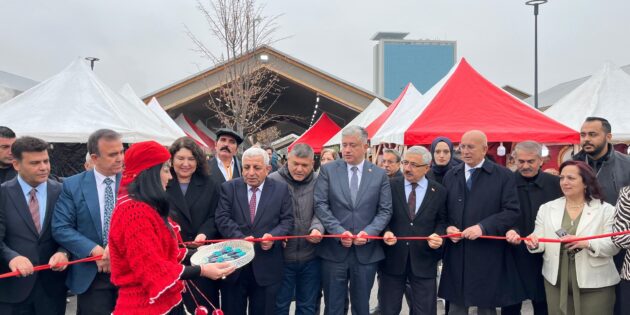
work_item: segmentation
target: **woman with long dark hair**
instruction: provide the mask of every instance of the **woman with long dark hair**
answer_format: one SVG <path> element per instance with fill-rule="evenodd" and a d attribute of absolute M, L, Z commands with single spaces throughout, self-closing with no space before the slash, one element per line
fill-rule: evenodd
<path fill-rule="evenodd" d="M 181 264 L 187 249 L 179 247 L 182 242 L 179 225 L 168 218 L 169 210 L 168 196 L 165 191 L 167 183 L 172 177 L 170 171 L 170 154 L 165 148 L 153 141 L 135 143 L 125 154 L 125 168 L 122 178 L 118 201 L 112 219 L 109 240 L 112 282 L 119 288 L 119 294 L 113 314 L 185 314 L 182 302 L 183 280 L 195 278 L 200 276 L 213 279 L 221 278 L 233 272 L 235 267 L 228 263 L 208 264 L 201 266 L 185 266 Z"/>
<path fill-rule="evenodd" d="M 202 244 L 207 239 L 215 239 L 219 237 L 214 218 L 219 197 L 218 194 L 219 188 L 209 176 L 208 165 L 204 153 L 194 140 L 188 137 L 183 137 L 176 140 L 169 149 L 171 156 L 171 172 L 172 178 L 169 182 L 166 189 L 170 205 L 170 218 L 179 224 L 181 228 L 180 233 L 184 242 L 198 242 L 189 244 L 189 248 L 195 248 Z M 219 283 L 206 278 L 191 279 L 195 286 L 184 295 L 184 301 L 188 310 L 194 309 L 197 303 L 211 309 L 206 300 L 201 293 L 211 301 L 217 303 L 219 299 Z"/>
<path fill-rule="evenodd" d="M 531 253 L 543 253 L 543 268 L 542 273 L 545 279 L 545 289 L 549 314 L 560 314 L 603 315 L 612 314 L 615 300 L 615 286 L 620 279 L 612 258 L 619 250 L 613 243 L 610 237 L 590 240 L 570 241 L 574 238 L 611 233 L 615 210 L 613 206 L 603 201 L 604 196 L 595 174 L 586 163 L 578 161 L 566 161 L 560 167 L 560 185 L 564 196 L 542 205 L 538 211 L 534 232 L 528 236 L 532 240 L 524 241 Z M 568 241 L 567 243 L 539 243 L 538 238 L 559 238 Z"/>

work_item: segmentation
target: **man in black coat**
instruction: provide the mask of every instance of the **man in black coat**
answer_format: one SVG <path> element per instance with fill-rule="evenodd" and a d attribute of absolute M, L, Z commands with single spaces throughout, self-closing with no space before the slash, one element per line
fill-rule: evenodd
<path fill-rule="evenodd" d="M 30 137 L 23 137 L 16 140 L 12 148 L 14 158 L 13 164 L 18 173 L 17 177 L 1 185 L 0 192 L 0 273 L 19 271 L 20 276 L 0 280 L 0 314 L 47 314 L 64 315 L 66 306 L 65 266 L 54 267 L 50 270 L 46 270 L 34 273 L 34 266 L 48 264 L 54 266 L 68 261 L 67 251 L 59 246 L 52 237 L 50 224 L 54 206 L 63 186 L 59 183 L 48 179 L 50 168 L 48 153 L 48 144 L 42 140 Z"/>
<path fill-rule="evenodd" d="M 547 314 L 547 309 L 544 282 L 541 271 L 543 262 L 541 254 L 531 254 L 518 238 L 522 235 L 528 235 L 532 233 L 535 227 L 535 221 L 539 207 L 543 204 L 556 199 L 562 196 L 559 181 L 559 177 L 540 171 L 543 162 L 542 157 L 542 146 L 538 143 L 531 141 L 525 141 L 517 144 L 512 152 L 517 168 L 515 176 L 521 211 L 520 216 L 515 226 L 506 233 L 509 242 L 514 245 L 510 249 L 514 257 L 526 294 L 525 298 L 532 300 L 534 315 Z M 520 315 L 522 302 L 502 308 L 502 315 Z"/>
<path fill-rule="evenodd" d="M 508 254 L 508 243 L 494 240 L 478 239 L 481 235 L 502 236 L 517 223 L 519 215 L 519 204 L 513 172 L 484 158 L 488 148 L 486 134 L 477 130 L 471 130 L 463 135 L 459 146 L 463 163 L 448 171 L 444 178 L 443 183 L 448 192 L 447 202 L 448 222 L 447 234 L 461 233 L 461 237 L 453 237 L 446 244 L 440 283 L 439 295 L 450 302 L 449 315 L 468 314 L 469 306 L 477 306 L 479 315 L 496 314 L 496 307 L 512 305 L 522 301 L 524 294 L 512 255 Z"/>
<path fill-rule="evenodd" d="M 271 168 L 269 158 L 266 152 L 260 148 L 252 147 L 243 153 L 243 177 L 226 182 L 221 185 L 220 199 L 215 215 L 215 222 L 220 233 L 226 238 L 260 238 L 291 235 L 294 223 L 292 200 L 287 184 L 267 177 Z M 223 309 L 225 313 L 234 315 L 257 314 L 273 315 L 275 311 L 276 294 L 283 278 L 284 262 L 282 242 L 265 241 L 254 244 L 255 256 L 252 262 L 232 274 L 224 281 L 222 289 Z"/>
<path fill-rule="evenodd" d="M 9 128 L 4 126 L 0 126 L 0 184 L 9 180 L 15 177 L 17 173 L 13 167 L 12 160 L 13 162 L 13 157 L 11 151 L 11 145 L 16 141 L 16 136 L 14 132 Z"/>
<path fill-rule="evenodd" d="M 215 182 L 219 185 L 225 182 L 241 176 L 241 170 L 240 163 L 236 155 L 238 147 L 243 141 L 242 135 L 230 129 L 222 128 L 216 131 L 217 139 L 215 146 L 216 156 L 208 161 L 210 175 Z"/>
<path fill-rule="evenodd" d="M 425 147 L 415 146 L 407 150 L 402 161 L 404 177 L 397 177 L 390 180 L 392 195 L 393 214 L 385 233 L 385 244 L 390 245 L 385 247 L 385 259 L 380 266 L 380 275 L 379 298 L 381 314 L 392 315 L 400 313 L 403 294 L 407 282 L 411 284 L 412 303 L 411 310 L 412 314 L 437 314 L 437 288 L 436 283 L 437 265 L 442 253 L 439 249 L 444 241 L 438 236 L 445 233 L 446 225 L 446 189 L 436 182 L 425 177 L 431 161 L 431 154 Z M 429 241 L 403 241 L 397 242 L 396 237 L 406 237 L 409 236 L 430 236 Z"/>

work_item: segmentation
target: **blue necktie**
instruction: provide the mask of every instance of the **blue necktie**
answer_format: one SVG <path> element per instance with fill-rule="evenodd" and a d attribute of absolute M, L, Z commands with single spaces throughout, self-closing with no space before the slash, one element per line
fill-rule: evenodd
<path fill-rule="evenodd" d="M 108 234 L 110 226 L 111 216 L 113 212 L 115 201 L 112 185 L 114 181 L 109 178 L 105 178 L 104 182 L 106 185 L 104 196 L 104 212 L 103 235 L 103 245 L 106 246 L 108 242 Z"/>
<path fill-rule="evenodd" d="M 476 168 L 473 168 L 469 170 L 470 175 L 466 181 L 466 185 L 468 190 L 470 191 L 472 187 L 473 177 L 476 170 Z"/>
<path fill-rule="evenodd" d="M 358 173 L 357 174 L 358 168 L 355 166 L 351 167 L 352 173 L 350 184 L 350 191 L 351 195 L 352 203 L 355 204 L 359 186 Z"/>

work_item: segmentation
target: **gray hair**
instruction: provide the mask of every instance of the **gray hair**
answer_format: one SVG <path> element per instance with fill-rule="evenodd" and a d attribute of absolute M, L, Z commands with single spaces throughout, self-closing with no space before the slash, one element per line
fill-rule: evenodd
<path fill-rule="evenodd" d="M 542 158 L 542 145 L 537 142 L 533 141 L 524 141 L 515 145 L 515 146 L 512 152 L 512 157 L 516 158 L 518 151 L 522 151 L 535 154 L 540 158 Z"/>
<path fill-rule="evenodd" d="M 420 155 L 424 164 L 430 164 L 431 160 L 432 160 L 431 153 L 425 147 L 421 146 L 411 146 L 405 153 L 405 157 L 410 154 L 415 155 Z"/>
<path fill-rule="evenodd" d="M 397 163 L 401 161 L 401 155 L 399 151 L 394 149 L 390 149 L 388 148 L 383 150 L 383 154 L 388 153 L 394 155 L 396 157 L 396 161 Z"/>
<path fill-rule="evenodd" d="M 246 150 L 243 154 L 242 158 L 249 158 L 262 157 L 265 165 L 269 166 L 270 164 L 270 160 L 269 156 L 266 151 L 259 147 L 250 147 L 250 148 Z"/>
<path fill-rule="evenodd" d="M 330 153 L 332 156 L 334 160 L 335 160 L 339 159 L 339 155 L 338 155 L 337 151 L 331 148 L 326 148 L 322 150 L 320 154 L 320 157 L 323 157 L 325 154 Z"/>
<path fill-rule="evenodd" d="M 89 136 L 87 144 L 88 154 L 95 154 L 100 157 L 100 153 L 98 147 L 98 143 L 102 138 L 108 141 L 117 140 L 121 139 L 123 137 L 118 133 L 109 129 L 99 129 L 94 132 Z"/>
<path fill-rule="evenodd" d="M 314 159 L 314 152 L 312 148 L 312 147 L 307 144 L 301 143 L 297 143 L 299 144 L 294 145 L 292 149 L 289 153 L 289 157 L 293 156 L 294 157 L 303 158 Z"/>
<path fill-rule="evenodd" d="M 359 137 L 359 138 L 363 144 L 367 144 L 368 137 L 368 133 L 367 132 L 364 128 L 357 125 L 350 125 L 343 129 L 342 134 L 342 138 L 348 136 L 355 136 Z"/>

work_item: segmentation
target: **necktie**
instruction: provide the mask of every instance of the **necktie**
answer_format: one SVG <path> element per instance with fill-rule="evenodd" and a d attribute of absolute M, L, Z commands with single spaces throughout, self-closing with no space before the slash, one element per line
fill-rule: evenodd
<path fill-rule="evenodd" d="M 473 168 L 469 170 L 470 175 L 466 181 L 466 185 L 468 190 L 470 191 L 472 187 L 473 178 L 475 171 L 476 173 L 476 168 Z"/>
<path fill-rule="evenodd" d="M 37 191 L 34 187 L 29 193 L 30 198 L 29 199 L 29 209 L 35 226 L 38 233 L 42 232 L 41 231 L 40 214 L 39 203 L 36 195 Z"/>
<path fill-rule="evenodd" d="M 251 188 L 252 193 L 252 197 L 250 199 L 249 205 L 250 211 L 250 215 L 251 223 L 253 224 L 255 218 L 256 212 L 256 202 L 257 200 L 256 193 L 258 190 L 257 186 L 253 188 Z"/>
<path fill-rule="evenodd" d="M 350 184 L 350 190 L 352 202 L 353 204 L 357 201 L 356 200 L 357 195 L 359 186 L 358 173 L 357 174 L 358 169 L 355 165 L 351 168 L 352 174 Z"/>
<path fill-rule="evenodd" d="M 111 217 L 114 208 L 115 202 L 112 185 L 113 184 L 113 180 L 109 178 L 105 178 L 104 182 L 106 185 L 104 196 L 104 212 L 103 235 L 103 245 L 106 246 L 108 242 L 108 234 L 110 225 Z"/>
<path fill-rule="evenodd" d="M 409 216 L 412 221 L 415 217 L 416 211 L 416 189 L 419 185 L 416 183 L 411 183 L 411 191 L 408 198 Z"/>

